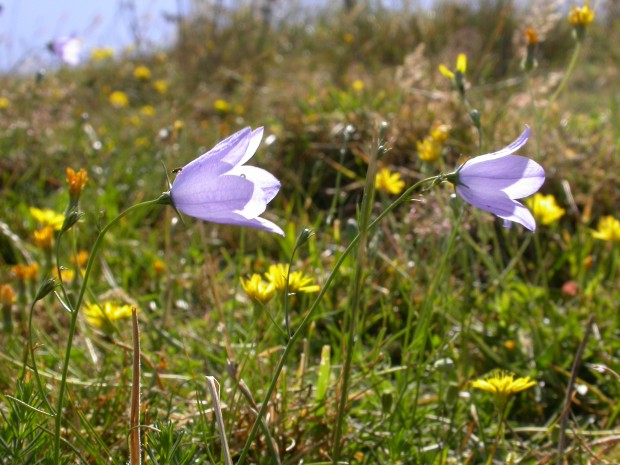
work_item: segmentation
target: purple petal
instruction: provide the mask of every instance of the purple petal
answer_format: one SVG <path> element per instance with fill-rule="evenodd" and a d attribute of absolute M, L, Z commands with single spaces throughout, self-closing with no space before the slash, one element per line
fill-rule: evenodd
<path fill-rule="evenodd" d="M 458 173 L 459 183 L 477 192 L 489 194 L 493 192 L 501 190 L 511 198 L 520 198 L 528 196 L 538 191 L 545 179 L 544 169 L 534 161 L 521 156 L 509 155 L 498 158 L 489 159 L 473 164 L 465 163 Z M 477 160 L 485 156 L 471 160 Z"/>
<path fill-rule="evenodd" d="M 52 50 L 62 61 L 70 65 L 74 66 L 79 63 L 79 57 L 81 50 L 81 41 L 73 35 L 68 37 L 61 37 L 54 40 L 52 44 Z"/>
<path fill-rule="evenodd" d="M 269 172 L 263 169 L 251 166 L 237 166 L 226 174 L 241 176 L 251 181 L 257 187 L 255 195 L 260 196 L 260 197 L 264 203 L 268 203 L 273 199 L 280 189 L 280 182 Z"/>
<path fill-rule="evenodd" d="M 484 155 L 479 156 L 469 160 L 463 165 L 463 168 L 468 165 L 470 167 L 480 163 L 486 162 L 495 159 L 503 157 L 513 154 L 526 144 L 529 138 L 530 132 L 530 128 L 526 125 L 525 129 L 521 135 L 513 142 L 509 145 L 499 150 L 499 151 Z"/>
<path fill-rule="evenodd" d="M 238 213 L 230 211 L 231 212 L 224 212 L 208 215 L 208 217 L 196 217 L 202 220 L 217 223 L 248 227 L 260 229 L 278 234 L 282 236 L 285 235 L 282 229 L 271 221 L 259 217 L 248 219 Z"/>
<path fill-rule="evenodd" d="M 253 134 L 251 128 L 247 127 L 228 137 L 219 143 L 203 156 L 208 156 L 214 161 L 223 162 L 232 166 L 236 166 L 241 159 L 245 157 Z"/>
<path fill-rule="evenodd" d="M 211 222 L 211 216 L 227 212 L 238 210 L 243 210 L 252 198 L 254 190 L 254 184 L 249 180 L 236 176 L 223 175 L 200 182 L 177 184 L 178 176 L 171 188 L 171 196 L 173 204 L 181 213 Z"/>
<path fill-rule="evenodd" d="M 256 128 L 250 135 L 250 140 L 244 156 L 240 159 L 234 162 L 228 157 L 224 158 L 226 159 L 223 160 L 236 166 L 245 164 L 256 152 L 261 142 L 263 135 L 264 127 Z"/>
<path fill-rule="evenodd" d="M 220 142 L 210 150 L 194 160 L 187 164 L 177 176 L 174 183 L 193 184 L 199 182 L 206 182 L 207 179 L 216 177 L 229 171 L 234 167 L 234 164 L 223 159 L 241 159 L 245 154 L 250 140 L 251 132 L 250 128 L 246 128 L 232 135 Z"/>
<path fill-rule="evenodd" d="M 480 193 L 465 186 L 457 186 L 456 190 L 459 196 L 468 203 L 485 211 L 492 213 L 501 218 L 521 224 L 529 230 L 534 231 L 536 227 L 535 221 L 532 215 L 527 208 L 517 201 L 512 199 L 501 191 Z"/>

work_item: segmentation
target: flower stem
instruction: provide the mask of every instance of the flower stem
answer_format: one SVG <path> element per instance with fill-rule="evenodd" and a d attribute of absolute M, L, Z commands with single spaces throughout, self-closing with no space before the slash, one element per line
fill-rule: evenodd
<path fill-rule="evenodd" d="M 508 403 L 506 399 L 504 402 L 499 415 L 499 422 L 495 436 L 491 452 L 487 461 L 485 465 L 491 465 L 498 447 L 500 440 L 503 436 L 505 417 L 507 410 L 507 405 Z"/>
<path fill-rule="evenodd" d="M 358 316 L 360 309 L 360 297 L 362 285 L 362 277 L 366 262 L 367 252 L 368 229 L 375 190 L 375 181 L 378 157 L 383 154 L 384 148 L 377 142 L 378 149 L 374 152 L 370 159 L 367 172 L 364 192 L 361 204 L 359 241 L 350 309 L 345 315 L 345 327 L 349 328 L 344 342 L 345 358 L 341 375 L 336 422 L 333 443 L 332 463 L 337 464 L 340 457 L 342 445 L 342 433 L 346 412 L 351 368 L 356 339 Z"/>
<path fill-rule="evenodd" d="M 63 363 L 56 411 L 55 422 L 53 454 L 53 459 L 52 463 L 60 463 L 61 422 L 63 417 L 62 411 L 67 382 L 67 377 L 73 340 L 76 330 L 77 318 L 83 299 L 96 256 L 102 244 L 104 238 L 107 231 L 124 217 L 137 209 L 162 203 L 160 199 L 157 199 L 133 205 L 113 219 L 100 231 L 96 239 L 89 256 L 84 275 L 76 303 L 72 310 L 66 347 L 65 357 Z"/>
<path fill-rule="evenodd" d="M 360 240 L 360 233 L 358 233 L 344 251 L 337 261 L 335 265 L 312 305 L 286 345 L 277 366 L 258 413 L 256 419 L 238 459 L 236 465 L 243 465 L 248 454 L 251 445 L 255 437 L 259 427 L 269 405 L 269 401 L 275 389 L 280 374 L 296 342 L 301 336 L 308 325 L 312 321 L 312 317 L 337 274 L 339 269 L 353 249 L 356 247 Z M 371 231 L 393 210 L 407 199 L 418 188 L 427 183 L 436 183 L 445 177 L 442 175 L 438 175 L 420 181 L 409 188 L 397 199 L 380 213 L 377 218 L 370 223 L 367 229 L 367 232 Z"/>
<path fill-rule="evenodd" d="M 549 100 L 549 106 L 553 103 L 564 89 L 574 69 L 581 50 L 581 42 L 577 40 L 570 62 L 561 82 Z"/>

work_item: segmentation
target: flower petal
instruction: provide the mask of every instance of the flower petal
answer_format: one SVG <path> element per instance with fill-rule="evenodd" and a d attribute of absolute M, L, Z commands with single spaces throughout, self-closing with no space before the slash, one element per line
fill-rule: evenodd
<path fill-rule="evenodd" d="M 510 198 L 505 193 L 501 191 L 481 193 L 473 190 L 465 186 L 457 186 L 456 190 L 461 198 L 472 205 L 483 210 L 491 213 L 503 219 L 519 223 L 531 231 L 535 231 L 536 227 L 535 219 L 526 207 L 519 202 Z"/>
<path fill-rule="evenodd" d="M 461 166 L 460 170 L 465 169 L 465 167 L 472 167 L 477 164 L 487 162 L 491 160 L 513 154 L 526 144 L 529 138 L 530 132 L 530 128 L 526 125 L 525 129 L 521 135 L 513 142 L 499 151 L 488 154 L 479 156 L 469 160 Z"/>
<path fill-rule="evenodd" d="M 252 198 L 255 187 L 251 181 L 238 176 L 223 175 L 218 177 L 209 179 L 202 182 L 186 183 L 179 186 L 176 181 L 180 178 L 178 176 L 171 189 L 171 196 L 174 206 L 182 213 L 207 221 L 211 221 L 212 216 L 227 212 L 232 212 L 236 210 L 243 210 L 246 205 Z"/>
<path fill-rule="evenodd" d="M 174 184 L 191 184 L 203 182 L 207 179 L 216 177 L 229 171 L 235 166 L 234 162 L 244 157 L 251 139 L 251 130 L 249 127 L 241 130 L 220 142 L 210 150 L 184 166 L 182 170 L 176 177 Z"/>
<path fill-rule="evenodd" d="M 210 215 L 206 218 L 196 217 L 206 221 L 223 224 L 251 227 L 252 228 L 260 229 L 278 234 L 284 236 L 284 231 L 278 226 L 272 222 L 263 218 L 259 217 L 249 219 L 235 212 L 223 212 Z"/>
<path fill-rule="evenodd" d="M 256 186 L 251 200 L 245 207 L 243 215 L 249 218 L 259 216 L 265 209 L 267 204 L 273 199 L 280 189 L 280 182 L 270 173 L 263 169 L 251 166 L 237 166 L 227 174 L 241 176 L 250 181 Z"/>
<path fill-rule="evenodd" d="M 443 64 L 440 64 L 438 69 L 441 74 L 446 77 L 450 79 L 454 79 L 455 77 L 454 73 L 450 70 Z"/>
<path fill-rule="evenodd" d="M 234 163 L 227 156 L 225 161 L 237 166 L 245 164 L 256 152 L 259 146 L 262 139 L 264 130 L 262 127 L 256 129 L 251 133 L 249 143 L 246 149 L 244 156 L 240 159 Z"/>
<path fill-rule="evenodd" d="M 477 192 L 491 194 L 496 191 L 500 190 L 504 192 L 511 198 L 520 198 L 528 196 L 538 191 L 545 179 L 544 169 L 536 162 L 525 157 L 513 155 L 508 155 L 497 158 L 488 159 L 480 163 L 466 163 L 458 173 L 458 182 Z M 486 156 L 482 156 L 472 160 L 477 160 Z"/>

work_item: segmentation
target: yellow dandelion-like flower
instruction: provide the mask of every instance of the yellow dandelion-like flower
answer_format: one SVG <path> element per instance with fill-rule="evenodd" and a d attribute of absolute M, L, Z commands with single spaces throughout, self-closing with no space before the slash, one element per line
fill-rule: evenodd
<path fill-rule="evenodd" d="M 496 405 L 503 406 L 508 398 L 514 394 L 527 389 L 538 384 L 529 377 L 520 377 L 515 379 L 514 374 L 501 370 L 494 370 L 483 378 L 471 382 L 472 387 L 492 393 L 495 397 Z"/>
<path fill-rule="evenodd" d="M 79 250 L 75 257 L 71 257 L 71 263 L 81 268 L 85 267 L 86 264 L 89 258 L 89 252 L 86 250 Z"/>
<path fill-rule="evenodd" d="M 213 105 L 214 109 L 220 112 L 225 113 L 229 112 L 232 108 L 231 104 L 227 101 L 222 99 L 216 99 Z"/>
<path fill-rule="evenodd" d="M 440 123 L 435 123 L 431 129 L 429 136 L 431 139 L 439 144 L 443 144 L 447 140 L 450 130 L 450 126 Z"/>
<path fill-rule="evenodd" d="M 173 124 L 173 128 L 176 133 L 178 133 L 182 132 L 185 126 L 185 123 L 181 120 L 175 120 Z"/>
<path fill-rule="evenodd" d="M 112 106 L 116 108 L 123 108 L 129 106 L 129 99 L 126 93 L 119 91 L 115 91 L 109 94 L 109 101 Z"/>
<path fill-rule="evenodd" d="M 571 8 L 568 18 L 568 22 L 573 26 L 573 32 L 575 37 L 578 41 L 582 41 L 585 36 L 587 27 L 594 19 L 595 15 L 594 11 L 589 8 L 589 0 L 586 0 L 584 6 Z"/>
<path fill-rule="evenodd" d="M 11 105 L 11 103 L 9 99 L 5 97 L 0 97 L 0 109 L 6 109 L 10 107 Z"/>
<path fill-rule="evenodd" d="M 12 287 L 8 284 L 2 284 L 0 287 L 0 303 L 4 306 L 9 306 L 13 304 L 16 300 L 14 291 Z"/>
<path fill-rule="evenodd" d="M 60 268 L 60 274 L 56 268 L 53 273 L 55 277 L 56 278 L 62 281 L 67 282 L 73 281 L 75 277 L 75 271 L 71 269 L 64 268 Z"/>
<path fill-rule="evenodd" d="M 318 292 L 320 290 L 320 286 L 312 284 L 313 278 L 304 275 L 302 271 L 297 271 L 289 273 L 289 264 L 278 264 L 276 265 L 271 265 L 268 271 L 265 275 L 269 282 L 273 284 L 278 291 L 283 292 L 286 290 L 286 280 L 288 275 L 289 279 L 288 284 L 288 289 L 289 293 L 295 293 L 299 292 L 308 293 Z"/>
<path fill-rule="evenodd" d="M 106 61 L 110 59 L 114 56 L 114 50 L 109 47 L 102 47 L 100 48 L 96 48 L 91 51 L 91 60 L 98 62 Z"/>
<path fill-rule="evenodd" d="M 539 40 L 539 37 L 537 33 L 533 28 L 529 27 L 525 29 L 525 36 L 527 45 L 534 45 L 538 44 Z"/>
<path fill-rule="evenodd" d="M 143 115 L 149 117 L 151 117 L 155 115 L 156 111 L 154 107 L 150 105 L 145 105 L 141 107 L 140 112 Z"/>
<path fill-rule="evenodd" d="M 39 230 L 35 231 L 33 235 L 33 239 L 36 246 L 44 250 L 49 250 L 51 249 L 54 236 L 54 228 L 51 226 L 45 226 Z"/>
<path fill-rule="evenodd" d="M 345 33 L 343 36 L 343 40 L 347 43 L 353 43 L 355 38 L 353 34 L 349 33 Z"/>
<path fill-rule="evenodd" d="M 67 182 L 69 186 L 70 196 L 73 198 L 78 198 L 85 186 L 88 180 L 88 176 L 86 170 L 82 169 L 76 172 L 71 168 L 66 168 L 67 178 Z"/>
<path fill-rule="evenodd" d="M 358 79 L 353 81 L 352 86 L 353 90 L 357 92 L 361 92 L 364 88 L 365 86 L 363 81 Z"/>
<path fill-rule="evenodd" d="M 545 195 L 538 193 L 526 201 L 527 206 L 530 208 L 535 219 L 544 225 L 549 225 L 557 221 L 565 214 L 565 210 L 558 205 L 553 195 Z"/>
<path fill-rule="evenodd" d="M 155 80 L 153 83 L 153 88 L 160 94 L 166 94 L 168 90 L 168 85 L 166 81 L 164 80 Z"/>
<path fill-rule="evenodd" d="M 145 66 L 141 65 L 135 68 L 133 72 L 133 76 L 138 80 L 143 81 L 147 81 L 151 79 L 152 75 L 152 74 L 149 68 Z"/>
<path fill-rule="evenodd" d="M 29 212 L 36 222 L 43 226 L 51 226 L 55 230 L 60 230 L 63 224 L 65 219 L 64 215 L 56 212 L 50 209 L 41 209 L 34 207 L 30 207 Z"/>
<path fill-rule="evenodd" d="M 583 7 L 572 7 L 569 13 L 568 22 L 575 27 L 587 27 L 594 19 L 595 15 L 594 11 L 589 8 L 589 0 L 587 0 Z"/>
<path fill-rule="evenodd" d="M 95 328 L 103 330 L 107 335 L 115 331 L 115 322 L 119 320 L 132 317 L 132 305 L 120 305 L 114 302 L 106 301 L 103 305 L 88 303 L 84 306 L 83 314 L 87 323 Z"/>
<path fill-rule="evenodd" d="M 11 272 L 18 280 L 23 282 L 28 281 L 35 281 L 37 277 L 39 270 L 39 265 L 35 263 L 30 265 L 26 265 L 18 264 L 11 267 Z"/>
<path fill-rule="evenodd" d="M 416 146 L 418 153 L 419 158 L 423 161 L 429 163 L 434 161 L 438 159 L 441 154 L 441 145 L 437 141 L 430 137 L 426 137 L 424 140 L 416 142 Z"/>
<path fill-rule="evenodd" d="M 604 216 L 599 220 L 598 227 L 597 231 L 592 231 L 592 237 L 603 240 L 613 242 L 620 242 L 620 221 L 612 216 Z"/>
<path fill-rule="evenodd" d="M 156 260 L 153 264 L 153 269 L 155 273 L 156 276 L 162 276 L 166 268 L 165 264 L 164 262 L 160 260 Z"/>
<path fill-rule="evenodd" d="M 379 191 L 385 192 L 389 194 L 395 195 L 399 195 L 403 191 L 405 187 L 405 183 L 398 172 L 392 172 L 387 168 L 382 168 L 377 174 L 375 180 L 375 189 Z"/>
<path fill-rule="evenodd" d="M 439 65 L 439 70 L 441 74 L 450 79 L 456 79 L 458 75 L 463 76 L 465 75 L 467 66 L 467 58 L 465 54 L 461 53 L 457 56 L 456 68 L 454 71 L 450 70 L 446 65 L 442 64 Z"/>
<path fill-rule="evenodd" d="M 272 299 L 276 292 L 276 288 L 273 282 L 264 281 L 261 275 L 257 274 L 253 274 L 248 280 L 241 279 L 241 284 L 248 297 L 254 301 L 264 304 L 268 303 Z"/>

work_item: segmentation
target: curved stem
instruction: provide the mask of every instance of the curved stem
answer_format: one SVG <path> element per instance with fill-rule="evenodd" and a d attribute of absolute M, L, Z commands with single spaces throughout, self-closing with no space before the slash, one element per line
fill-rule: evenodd
<path fill-rule="evenodd" d="M 571 60 L 561 82 L 558 87 L 549 100 L 549 106 L 557 99 L 559 95 L 564 89 L 574 69 L 581 50 L 581 42 L 577 41 Z"/>
<path fill-rule="evenodd" d="M 358 243 L 360 239 L 360 233 L 358 233 L 344 251 L 335 264 L 333 269 L 319 293 L 297 329 L 292 335 L 285 347 L 277 366 L 270 384 L 267 389 L 264 399 L 258 412 L 257 417 L 239 457 L 236 465 L 242 465 L 245 461 L 252 443 L 267 409 L 269 404 L 269 400 L 274 392 L 280 374 L 295 343 L 300 337 L 310 322 L 323 297 L 333 281 L 339 269 L 345 260 Z M 431 182 L 436 183 L 445 177 L 442 175 L 437 175 L 420 181 L 409 188 L 397 199 L 382 212 L 378 216 L 368 227 L 367 232 L 373 229 L 392 211 L 403 202 L 408 199 L 412 192 L 424 184 Z"/>
<path fill-rule="evenodd" d="M 113 219 L 100 231 L 90 253 L 79 294 L 71 315 L 68 338 L 67 339 L 66 350 L 63 364 L 57 404 L 55 422 L 53 459 L 52 463 L 60 463 L 60 444 L 61 440 L 60 436 L 63 404 L 66 389 L 68 369 L 70 360 L 73 339 L 76 328 L 77 319 L 92 269 L 96 255 L 100 248 L 107 231 L 124 217 L 135 210 L 144 207 L 162 203 L 160 199 L 157 199 L 133 205 Z"/>

